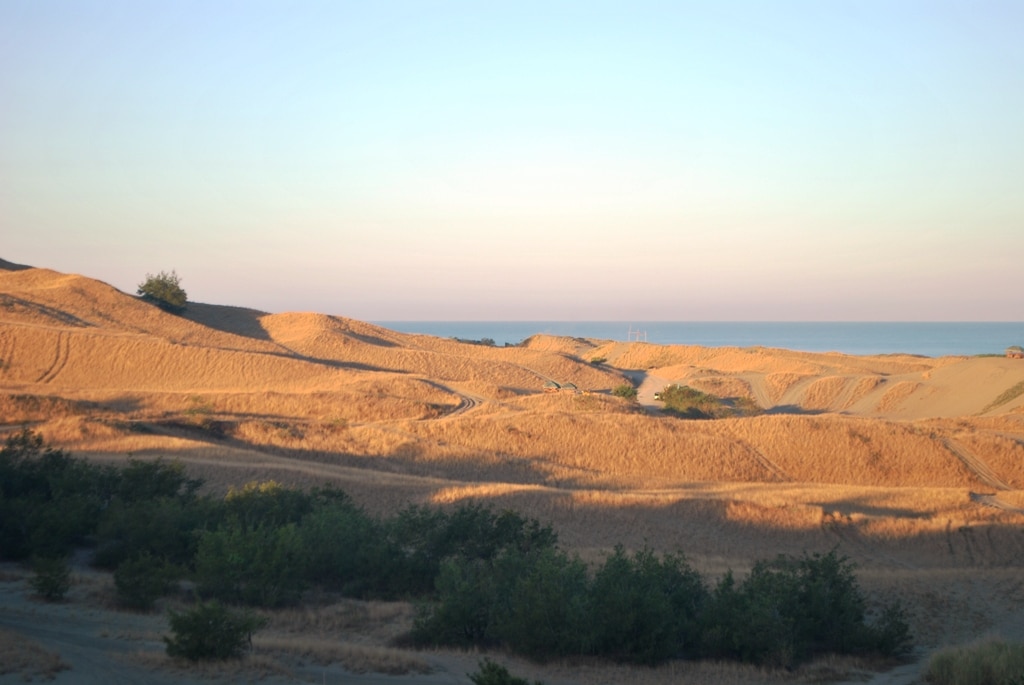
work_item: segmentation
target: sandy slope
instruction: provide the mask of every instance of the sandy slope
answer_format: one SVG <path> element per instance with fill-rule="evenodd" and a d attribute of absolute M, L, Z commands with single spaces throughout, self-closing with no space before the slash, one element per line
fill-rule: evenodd
<path fill-rule="evenodd" d="M 860 357 L 759 348 L 708 348 L 537 336 L 516 347 L 491 347 L 392 331 L 347 318 L 314 313 L 273 313 L 194 302 L 177 317 L 89 277 L 15 266 L 0 260 L 0 415 L 6 430 L 30 424 L 55 445 L 103 460 L 167 455 L 183 461 L 213 489 L 268 477 L 295 484 L 338 483 L 371 510 L 385 514 L 411 502 L 451 503 L 477 498 L 553 521 L 566 545 L 594 560 L 618 542 L 683 550 L 711 574 L 781 552 L 840 548 L 863 566 L 870 586 L 913 603 L 925 647 L 963 640 L 993 627 L 1024 636 L 1016 616 L 1024 606 L 1019 575 L 1024 560 L 1024 391 L 1024 362 L 999 358 L 928 358 L 904 355 Z M 677 381 L 724 397 L 750 397 L 766 411 L 759 417 L 696 422 L 663 417 L 652 394 Z M 613 397 L 610 390 L 627 382 L 639 385 L 639 404 Z M 967 608 L 951 618 L 936 592 L 961 600 Z M 548 381 L 576 384 L 580 392 L 544 392 Z"/>

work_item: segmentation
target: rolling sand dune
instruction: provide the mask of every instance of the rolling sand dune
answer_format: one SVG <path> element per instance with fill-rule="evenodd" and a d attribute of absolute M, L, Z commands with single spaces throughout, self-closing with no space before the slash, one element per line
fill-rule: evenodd
<path fill-rule="evenodd" d="M 258 478 L 302 485 L 336 482 L 371 511 L 388 514 L 412 502 L 488 501 L 552 521 L 564 542 L 587 559 L 597 559 L 617 543 L 683 550 L 700 567 L 714 574 L 778 553 L 840 549 L 860 564 L 868 586 L 910 604 L 923 649 L 971 638 L 984 629 L 1024 637 L 1024 626 L 1012 617 L 1024 607 L 1020 583 L 1007 582 L 1024 564 L 1024 361 L 990 357 L 846 356 L 760 348 L 708 348 L 535 336 L 516 346 L 498 347 L 396 332 L 339 316 L 310 313 L 273 313 L 194 302 L 178 317 L 93 279 L 0 262 L 0 416 L 6 430 L 29 425 L 56 446 L 103 461 L 164 456 L 180 460 L 216 490 Z M 691 422 L 662 415 L 652 394 L 668 383 L 687 384 L 723 397 L 747 397 L 765 410 L 760 416 Z M 639 404 L 613 396 L 612 389 L 631 382 L 639 387 Z M 954 598 L 963 612 L 953 617 L 936 595 Z M 548 381 L 577 388 L 546 393 Z"/>

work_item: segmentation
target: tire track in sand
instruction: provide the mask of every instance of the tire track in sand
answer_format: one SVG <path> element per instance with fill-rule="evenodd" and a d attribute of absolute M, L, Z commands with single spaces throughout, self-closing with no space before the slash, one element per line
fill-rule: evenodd
<path fill-rule="evenodd" d="M 1007 491 L 1014 489 L 999 478 L 997 474 L 993 471 L 979 458 L 966 448 L 949 438 L 942 438 L 941 442 L 951 453 L 959 459 L 970 472 L 982 482 L 995 489 Z"/>
<path fill-rule="evenodd" d="M 7 331 L 0 331 L 0 375 L 10 368 L 15 350 L 15 341 L 14 336 Z"/>
<path fill-rule="evenodd" d="M 780 467 L 754 446 L 744 440 L 734 437 L 735 442 L 746 450 L 762 468 L 773 476 L 776 482 L 792 482 L 793 479 Z"/>
<path fill-rule="evenodd" d="M 51 383 L 64 368 L 70 355 L 70 334 L 65 331 L 60 331 L 58 335 L 56 343 L 54 360 L 51 364 L 36 381 L 38 383 Z"/>
<path fill-rule="evenodd" d="M 1000 499 L 994 494 L 990 494 L 970 492 L 968 497 L 973 501 L 986 506 L 1010 512 L 1024 515 L 1024 509 L 1012 505 Z"/>

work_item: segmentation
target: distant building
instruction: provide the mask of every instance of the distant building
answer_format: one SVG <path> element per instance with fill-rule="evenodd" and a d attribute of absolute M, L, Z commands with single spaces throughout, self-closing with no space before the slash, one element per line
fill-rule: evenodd
<path fill-rule="evenodd" d="M 1024 359 L 1024 347 L 1019 346 L 1011 346 L 1006 349 L 1005 354 L 1007 358 Z"/>

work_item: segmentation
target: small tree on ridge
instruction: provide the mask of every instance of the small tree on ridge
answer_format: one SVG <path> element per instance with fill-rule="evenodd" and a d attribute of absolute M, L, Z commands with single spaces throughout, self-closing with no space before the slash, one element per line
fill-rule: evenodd
<path fill-rule="evenodd" d="M 170 273 L 162 271 L 158 275 L 147 274 L 145 281 L 138 286 L 137 294 L 146 300 L 155 304 L 163 309 L 173 312 L 179 312 L 185 308 L 187 301 L 186 291 L 180 285 L 180 279 L 173 269 Z"/>

